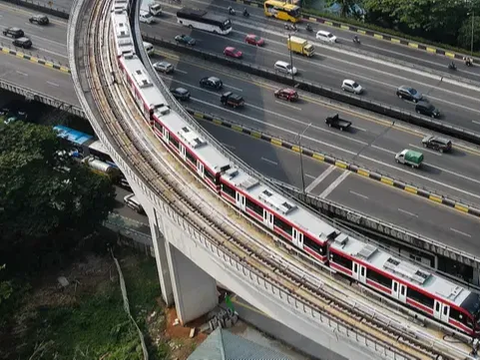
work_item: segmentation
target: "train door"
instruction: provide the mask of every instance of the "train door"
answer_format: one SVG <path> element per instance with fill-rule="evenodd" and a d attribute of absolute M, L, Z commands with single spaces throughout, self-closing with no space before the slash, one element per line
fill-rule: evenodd
<path fill-rule="evenodd" d="M 184 145 L 180 143 L 179 144 L 180 150 L 180 154 L 183 160 L 186 160 L 186 149 Z"/>
<path fill-rule="evenodd" d="M 263 214 L 263 218 L 265 226 L 272 230 L 274 229 L 274 217 L 271 213 L 264 209 Z"/>
<path fill-rule="evenodd" d="M 392 283 L 392 296 L 397 299 L 404 303 L 406 303 L 407 289 L 405 285 L 393 280 Z"/>
<path fill-rule="evenodd" d="M 168 145 L 169 141 L 169 132 L 164 126 L 163 129 L 163 138 L 164 140 Z"/>
<path fill-rule="evenodd" d="M 303 233 L 294 228 L 292 228 L 292 240 L 295 246 L 296 245 L 298 247 L 303 249 L 304 235 Z"/>
<path fill-rule="evenodd" d="M 352 265 L 352 273 L 354 278 L 363 283 L 366 283 L 366 270 L 365 266 L 359 264 L 355 262 L 353 262 Z"/>
<path fill-rule="evenodd" d="M 434 318 L 441 320 L 448 323 L 449 319 L 449 313 L 450 307 L 436 300 L 434 300 Z"/>
<path fill-rule="evenodd" d="M 201 164 L 201 162 L 197 160 L 197 172 L 200 176 L 202 179 L 204 176 L 204 166 L 202 162 Z"/>
<path fill-rule="evenodd" d="M 241 210 L 245 211 L 246 209 L 246 201 L 245 196 L 240 193 L 237 190 L 236 195 L 236 204 Z"/>

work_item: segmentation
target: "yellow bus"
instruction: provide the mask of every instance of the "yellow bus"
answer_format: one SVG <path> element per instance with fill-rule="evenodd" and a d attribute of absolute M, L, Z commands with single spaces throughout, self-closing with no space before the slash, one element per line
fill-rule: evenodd
<path fill-rule="evenodd" d="M 300 7 L 292 4 L 280 1 L 272 0 L 268 0 L 264 2 L 264 12 L 267 17 L 274 17 L 278 19 L 288 21 L 294 23 L 299 22 L 301 15 Z"/>

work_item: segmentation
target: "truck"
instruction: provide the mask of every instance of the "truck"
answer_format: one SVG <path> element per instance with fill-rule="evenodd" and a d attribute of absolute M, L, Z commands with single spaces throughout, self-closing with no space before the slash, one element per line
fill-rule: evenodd
<path fill-rule="evenodd" d="M 155 2 L 150 4 L 149 5 L 149 11 L 152 16 L 157 16 L 162 14 L 162 8 L 160 4 Z"/>
<path fill-rule="evenodd" d="M 244 105 L 244 101 L 243 97 L 239 95 L 229 91 L 230 92 L 226 92 L 222 95 L 220 100 L 223 105 L 228 105 L 234 108 L 239 107 Z"/>
<path fill-rule="evenodd" d="M 419 168 L 421 165 L 423 161 L 424 157 L 422 153 L 415 151 L 407 149 L 405 149 L 395 155 L 395 159 L 397 163 L 399 163 L 411 166 L 413 168 Z"/>
<path fill-rule="evenodd" d="M 308 41 L 304 39 L 294 36 L 290 36 L 287 40 L 287 46 L 290 51 L 309 57 L 313 56 L 315 52 L 314 46 Z"/>
<path fill-rule="evenodd" d="M 343 131 L 349 128 L 352 124 L 352 122 L 347 120 L 344 120 L 339 117 L 339 114 L 336 114 L 332 116 L 328 116 L 325 121 L 326 124 L 330 127 L 334 127 L 339 129 Z"/>

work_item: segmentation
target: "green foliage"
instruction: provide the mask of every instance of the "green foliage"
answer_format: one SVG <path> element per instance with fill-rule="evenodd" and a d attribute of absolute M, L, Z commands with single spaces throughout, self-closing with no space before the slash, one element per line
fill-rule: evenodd
<path fill-rule="evenodd" d="M 79 237 L 89 234 L 102 223 L 114 206 L 114 189 L 108 178 L 94 174 L 85 167 L 71 159 L 53 129 L 48 127 L 20 122 L 15 122 L 4 128 L 0 133 L 0 227 L 2 231 L 0 235 L 1 246 L 6 247 L 23 243 L 28 239 L 40 238 L 70 231 Z"/>
<path fill-rule="evenodd" d="M 10 298 L 13 292 L 13 289 L 12 282 L 8 280 L 0 280 L 0 308 L 4 302 Z M 6 265 L 5 264 L 1 266 L 0 267 L 0 271 L 4 270 Z"/>
<path fill-rule="evenodd" d="M 460 28 L 458 35 L 458 45 L 466 49 L 471 49 L 471 44 L 472 36 L 471 38 L 472 30 L 472 23 L 471 19 L 466 19 Z M 473 27 L 474 31 L 474 43 L 473 45 L 474 49 L 480 49 L 480 12 L 479 16 L 474 18 L 474 23 Z"/>

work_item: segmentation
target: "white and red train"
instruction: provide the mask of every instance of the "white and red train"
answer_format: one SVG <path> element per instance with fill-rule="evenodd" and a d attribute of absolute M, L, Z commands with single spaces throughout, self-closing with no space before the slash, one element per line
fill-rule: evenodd
<path fill-rule="evenodd" d="M 136 56 L 127 15 L 125 1 L 116 1 L 111 14 L 114 31 L 118 62 L 124 84 L 128 87 L 142 112 L 146 121 L 156 136 L 208 186 L 225 200 L 274 233 L 338 272 L 375 290 L 415 310 L 444 323 L 473 337 L 480 335 L 480 295 L 415 265 L 399 259 L 376 247 L 353 238 L 334 228 L 314 214 L 291 199 L 287 199 L 264 183 L 252 177 L 229 161 L 220 151 L 199 136 L 180 115 L 170 109 L 166 99 L 153 83 L 140 59 Z"/>

